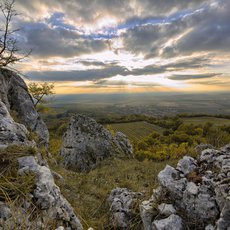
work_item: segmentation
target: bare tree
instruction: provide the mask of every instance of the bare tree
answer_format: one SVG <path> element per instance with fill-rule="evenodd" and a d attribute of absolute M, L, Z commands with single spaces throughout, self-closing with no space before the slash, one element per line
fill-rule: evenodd
<path fill-rule="evenodd" d="M 4 21 L 1 23 L 2 27 L 0 29 L 0 67 L 3 67 L 8 65 L 9 64 L 13 64 L 28 56 L 29 55 L 31 51 L 25 54 L 22 54 L 20 48 L 18 48 L 17 43 L 16 35 L 19 30 L 20 29 L 12 29 L 12 22 L 15 17 L 19 15 L 18 14 L 17 12 L 14 8 L 15 4 L 15 0 L 2 0 L 0 4 L 0 12 L 1 14 L 0 19 Z"/>

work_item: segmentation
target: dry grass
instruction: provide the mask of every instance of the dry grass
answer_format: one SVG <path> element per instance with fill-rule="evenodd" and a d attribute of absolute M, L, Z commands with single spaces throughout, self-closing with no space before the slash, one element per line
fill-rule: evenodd
<path fill-rule="evenodd" d="M 11 201 L 17 199 L 21 196 L 25 196 L 30 193 L 33 189 L 35 182 L 34 183 L 35 177 L 36 176 L 32 174 L 24 175 L 22 176 L 17 174 L 18 169 L 18 165 L 17 158 L 24 156 L 30 155 L 34 155 L 37 151 L 35 149 L 31 147 L 15 146 L 9 146 L 9 147 L 5 149 L 0 151 L 0 200 L 7 201 Z"/>
<path fill-rule="evenodd" d="M 108 227 L 109 207 L 107 199 L 112 189 L 118 187 L 130 189 L 134 191 L 143 192 L 144 196 L 143 199 L 148 199 L 152 195 L 152 191 L 157 185 L 157 175 L 165 166 L 166 162 L 162 162 L 158 163 L 150 161 L 146 161 L 140 162 L 134 159 L 109 159 L 102 162 L 100 166 L 88 173 L 78 173 L 66 170 L 58 166 L 54 165 L 52 166 L 53 170 L 57 172 L 63 176 L 64 182 L 60 180 L 56 182 L 60 187 L 63 194 L 71 204 L 75 210 L 85 228 L 92 227 L 96 229 L 105 229 Z M 138 215 L 134 219 L 132 229 L 139 229 L 140 219 Z M 175 165 L 176 161 L 168 161 L 167 164 Z"/>

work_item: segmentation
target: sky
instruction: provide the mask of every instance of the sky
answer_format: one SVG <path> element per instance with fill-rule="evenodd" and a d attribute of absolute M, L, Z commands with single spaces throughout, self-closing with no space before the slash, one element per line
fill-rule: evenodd
<path fill-rule="evenodd" d="M 32 81 L 47 81 L 54 82 L 56 87 L 56 93 L 60 94 L 89 93 L 142 92 L 166 92 L 170 91 L 181 92 L 195 92 L 228 91 L 230 86 L 230 0 L 67 0 L 16 0 L 15 8 L 20 14 L 14 22 L 14 26 L 20 29 L 17 36 L 22 50 L 32 50 L 31 56 L 15 66 Z"/>

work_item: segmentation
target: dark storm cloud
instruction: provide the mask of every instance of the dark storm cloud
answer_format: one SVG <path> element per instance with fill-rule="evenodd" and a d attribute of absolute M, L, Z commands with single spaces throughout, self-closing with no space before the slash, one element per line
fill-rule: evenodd
<path fill-rule="evenodd" d="M 89 80 L 90 81 L 94 81 L 119 75 L 123 76 L 134 75 L 132 76 L 146 75 L 160 73 L 164 72 L 164 68 L 162 67 L 163 68 L 156 66 L 147 66 L 141 69 L 136 68 L 138 69 L 128 70 L 127 68 L 119 66 L 109 66 L 102 69 L 90 69 L 86 70 L 66 71 L 55 71 L 35 72 L 31 72 L 27 73 L 27 76 L 32 80 L 36 80 L 57 81 L 85 81 Z"/>
<path fill-rule="evenodd" d="M 212 59 L 212 55 L 218 58 L 220 54 L 229 54 L 230 48 L 230 16 L 229 12 L 230 6 L 230 0 L 123 0 L 70 0 L 66 1 L 60 0 L 16 0 L 17 5 L 23 14 L 22 21 L 18 21 L 18 27 L 23 28 L 20 32 L 20 40 L 23 48 L 33 48 L 32 57 L 52 61 L 52 57 L 73 58 L 69 68 L 76 63 L 84 65 L 85 70 L 62 71 L 30 72 L 28 74 L 32 80 L 61 81 L 93 81 L 100 86 L 104 80 L 118 75 L 123 76 L 137 76 L 150 75 L 167 73 L 172 75 L 169 79 L 176 80 L 208 79 L 218 75 L 211 74 L 173 75 L 173 71 L 180 71 L 186 69 L 195 69 L 199 72 L 208 72 Z M 119 59 L 119 51 L 127 51 L 137 55 L 142 53 L 145 58 L 160 58 L 160 60 L 170 62 L 169 64 L 149 65 L 139 69 L 138 63 L 135 69 L 125 68 L 126 63 L 122 60 L 118 62 L 108 62 L 105 57 L 103 61 L 94 60 L 93 53 L 109 50 L 115 50 L 113 39 L 120 37 L 123 42 L 117 53 Z M 111 28 L 102 28 L 99 32 L 92 27 L 102 18 L 107 19 L 116 19 L 119 24 Z M 74 63 L 78 57 L 85 54 L 91 54 L 90 59 L 78 60 Z M 84 30 L 88 24 L 93 28 L 91 32 Z M 50 66 L 50 62 L 44 63 L 44 67 Z M 113 84 L 121 85 L 125 83 L 121 81 Z M 180 59 L 180 61 L 175 61 L 174 57 Z"/>
<path fill-rule="evenodd" d="M 22 37 L 25 37 L 22 41 L 22 46 L 28 47 L 32 49 L 32 56 L 49 57 L 56 56 L 65 57 L 69 57 L 78 56 L 82 54 L 86 54 L 98 52 L 106 49 L 107 45 L 105 41 L 99 40 L 89 39 L 85 38 L 76 31 L 67 29 L 60 26 L 59 27 L 55 26 L 53 27 L 49 26 L 45 23 L 39 23 L 31 22 L 27 23 L 25 21 L 22 25 L 22 29 L 20 32 Z M 57 20 L 55 23 L 57 24 Z"/>
<path fill-rule="evenodd" d="M 220 75 L 216 74 L 194 74 L 192 75 L 174 75 L 169 77 L 169 79 L 174 80 L 188 80 L 203 79 L 215 77 Z"/>
<path fill-rule="evenodd" d="M 29 13 L 34 12 L 35 15 L 39 15 L 40 11 L 47 7 L 47 11 L 54 11 L 58 10 L 64 12 L 69 19 L 76 20 L 77 23 L 94 23 L 97 19 L 106 14 L 112 16 L 117 16 L 132 15 L 133 11 L 130 5 L 130 1 L 126 0 L 93 0 L 95 1 L 89 0 L 70 0 L 66 1 L 60 0 L 48 0 L 50 1 L 42 0 L 17 0 L 17 4 L 20 9 L 21 7 L 23 11 Z"/>
<path fill-rule="evenodd" d="M 56 71 L 36 72 L 31 72 L 27 73 L 27 76 L 32 80 L 36 80 L 55 81 L 85 81 L 89 80 L 90 81 L 94 81 L 105 78 L 115 76 L 118 74 L 123 73 L 127 70 L 123 67 L 115 66 L 112 67 L 109 67 L 101 69 L 78 70 L 74 71 Z"/>
<path fill-rule="evenodd" d="M 187 65 L 190 63 L 196 67 L 200 67 L 202 62 L 202 58 L 194 58 L 194 60 L 190 58 L 187 62 L 185 61 L 180 61 L 161 66 L 157 65 L 149 65 L 142 68 L 135 68 L 130 70 L 123 66 L 120 66 L 115 63 L 108 63 L 88 61 L 79 61 L 79 63 L 90 66 L 100 66 L 104 68 L 98 69 L 79 70 L 69 71 L 55 71 L 35 72 L 31 72 L 27 73 L 27 74 L 31 80 L 35 80 L 58 81 L 95 81 L 119 75 L 124 76 L 130 76 L 128 75 L 134 76 L 151 75 L 158 74 L 166 72 L 171 69 L 175 70 L 179 70 L 181 67 L 181 65 Z M 197 62 L 201 62 L 198 66 Z"/>
<path fill-rule="evenodd" d="M 207 52 L 229 52 L 230 48 L 230 13 L 229 15 L 230 3 L 228 0 L 223 0 L 221 1 L 216 1 L 217 5 L 204 5 L 195 12 L 186 12 L 178 14 L 179 16 L 172 20 L 168 17 L 164 22 L 160 23 L 143 25 L 132 28 L 123 34 L 124 47 L 132 52 L 137 54 L 140 53 L 144 54 L 147 58 L 160 56 L 163 57 L 173 57 L 177 55 L 189 55 L 193 53 L 202 51 Z"/>
<path fill-rule="evenodd" d="M 25 10 L 30 14 L 31 12 L 39 14 L 39 9 L 45 8 L 45 7 L 51 11 L 60 10 L 66 13 L 68 17 L 79 22 L 86 23 L 91 23 L 97 21 L 100 16 L 104 14 L 110 16 L 119 18 L 120 21 L 125 21 L 125 20 L 136 16 L 141 17 L 156 16 L 163 16 L 180 11 L 178 10 L 191 9 L 197 7 L 203 3 L 210 1 L 208 0 L 191 0 L 187 1 L 175 0 L 93 0 L 70 0 L 66 1 L 60 0 L 48 0 L 50 1 L 42 0 L 17 0 L 17 4 L 23 9 Z"/>
<path fill-rule="evenodd" d="M 41 56 L 56 56 L 69 57 L 92 53 L 101 51 L 107 48 L 107 39 L 112 39 L 117 30 L 122 29 L 127 30 L 122 36 L 124 44 L 124 49 L 132 52 L 136 54 L 142 53 L 147 58 L 159 56 L 171 57 L 185 53 L 192 53 L 198 51 L 217 50 L 226 51 L 226 46 L 230 47 L 229 42 L 230 28 L 229 24 L 230 16 L 228 12 L 230 5 L 226 0 L 219 1 L 219 7 L 214 7 L 209 4 L 213 1 L 201 0 L 186 1 L 176 0 L 116 0 L 72 0 L 64 2 L 60 0 L 36 0 L 32 1 L 26 0 L 17 0 L 17 4 L 23 8 L 28 10 L 29 14 L 32 12 L 36 15 L 36 9 L 47 9 L 47 12 L 54 12 L 42 22 L 27 22 L 21 25 L 22 29 L 24 26 L 28 29 L 22 31 L 27 42 L 25 46 L 34 49 L 34 55 Z M 113 16 L 122 23 L 115 28 L 111 28 L 104 34 L 90 34 L 86 36 L 80 35 L 79 28 L 88 22 L 95 23 L 104 16 L 109 17 Z M 188 33 L 178 40 L 172 41 L 171 44 L 167 44 L 170 39 L 174 39 L 190 29 Z M 64 18 L 69 18 L 76 21 L 76 27 L 65 22 Z M 137 12 L 142 12 L 140 17 Z"/>

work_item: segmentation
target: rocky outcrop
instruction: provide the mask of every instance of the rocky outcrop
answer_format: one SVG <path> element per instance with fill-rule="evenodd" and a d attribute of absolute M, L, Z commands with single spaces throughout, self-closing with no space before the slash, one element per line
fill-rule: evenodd
<path fill-rule="evenodd" d="M 113 190 L 112 191 L 108 199 L 109 205 L 110 203 L 111 222 L 111 226 L 115 229 L 131 229 L 132 220 L 134 219 L 137 214 L 135 211 L 135 206 L 142 195 L 141 193 L 133 192 L 125 188 L 117 188 Z"/>
<path fill-rule="evenodd" d="M 33 145 L 33 142 L 30 142 L 27 137 L 28 133 L 28 132 L 25 126 L 21 124 L 14 122 L 14 121 L 10 115 L 4 103 L 0 101 L 0 148 L 4 148 L 10 145 Z"/>
<path fill-rule="evenodd" d="M 37 112 L 34 107 L 33 101 L 29 93 L 26 85 L 22 78 L 16 73 L 10 70 L 6 69 L 0 69 L 0 99 L 6 106 L 9 111 L 11 110 L 16 111 L 18 117 L 23 124 L 29 129 L 37 133 L 43 143 L 47 144 L 49 140 L 49 135 L 48 130 L 45 124 Z"/>
<path fill-rule="evenodd" d="M 82 115 L 76 115 L 71 118 L 68 130 L 65 132 L 63 139 L 63 145 L 61 151 L 61 155 L 63 159 L 64 166 L 68 169 L 84 172 L 88 171 L 96 167 L 98 163 L 107 158 L 121 153 L 125 154 L 127 156 L 132 156 L 132 146 L 124 135 L 120 133 L 114 138 L 110 132 L 101 125 L 96 122 L 95 120 Z"/>
<path fill-rule="evenodd" d="M 34 187 L 35 187 L 34 191 L 29 195 L 30 199 L 23 200 L 22 198 L 21 204 L 16 207 L 11 207 L 3 203 L 4 202 L 0 203 L 0 229 L 7 229 L 11 230 L 16 229 L 50 229 L 54 227 L 63 227 L 64 229 L 81 230 L 83 229 L 81 224 L 78 218 L 75 214 L 71 206 L 68 202 L 62 195 L 59 188 L 55 183 L 52 174 L 48 166 L 43 165 L 43 161 L 39 162 L 38 158 L 33 156 L 27 156 L 18 158 L 18 166 L 19 164 L 18 173 L 20 175 L 35 174 L 36 179 Z M 34 218 L 30 217 L 34 214 Z"/>
<path fill-rule="evenodd" d="M 0 169 L 0 181 L 4 179 L 5 182 L 0 186 L 1 193 L 0 210 L 0 229 L 7 229 L 11 230 L 18 229 L 28 229 L 32 230 L 43 229 L 51 229 L 55 228 L 72 230 L 83 230 L 82 226 L 72 207 L 62 195 L 59 188 L 55 183 L 52 173 L 47 163 L 38 152 L 39 150 L 34 141 L 29 141 L 27 137 L 29 132 L 23 124 L 16 123 L 11 116 L 5 104 L 0 99 L 0 152 L 0 156 L 1 162 L 4 167 Z M 31 188 L 26 194 L 18 188 L 4 176 L 13 177 L 14 183 L 22 183 L 17 181 L 18 178 L 25 178 L 29 175 L 34 178 L 35 176 L 35 181 L 32 181 Z M 21 145 L 26 148 L 33 146 L 37 150 L 19 154 L 16 152 L 21 149 Z M 4 149 L 13 144 L 12 152 L 6 153 Z M 12 190 L 16 190 L 20 195 L 15 198 L 14 196 L 11 197 Z M 6 93 L 1 95 L 6 101 L 4 102 L 8 103 L 9 98 L 13 98 L 11 96 L 3 97 Z M 17 99 L 23 101 L 23 96 Z M 33 106 L 31 113 L 35 111 Z M 30 113 L 30 109 L 26 112 Z M 10 154 L 9 158 L 6 154 Z M 8 107 L 12 105 L 9 103 Z M 27 185 L 25 182 L 25 188 Z"/>
<path fill-rule="evenodd" d="M 35 186 L 36 187 L 32 195 L 36 205 L 41 209 L 41 219 L 48 218 L 52 220 L 60 225 L 62 225 L 71 229 L 81 230 L 82 226 L 78 218 L 75 214 L 71 206 L 65 198 L 61 194 L 59 187 L 55 184 L 52 173 L 48 167 L 39 164 L 37 159 L 31 155 L 27 157 L 22 157 L 18 159 L 19 165 L 19 169 L 18 174 L 22 174 L 31 172 L 35 174 L 37 179 Z"/>
<path fill-rule="evenodd" d="M 230 225 L 230 169 L 230 145 L 218 150 L 206 149 L 202 152 L 198 161 L 190 157 L 185 157 L 179 161 L 176 168 L 167 165 L 158 175 L 160 186 L 156 191 L 155 189 L 151 199 L 142 203 L 140 207 L 141 215 L 145 230 L 158 229 L 211 229 L 226 230 Z M 166 210 L 162 212 L 162 207 L 166 207 Z M 163 200 L 164 204 L 160 204 Z M 156 206 L 158 206 L 158 210 L 156 210 Z"/>

